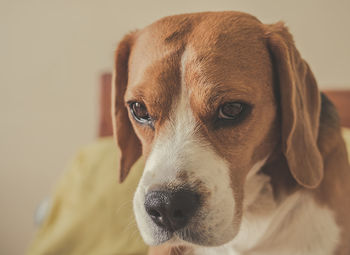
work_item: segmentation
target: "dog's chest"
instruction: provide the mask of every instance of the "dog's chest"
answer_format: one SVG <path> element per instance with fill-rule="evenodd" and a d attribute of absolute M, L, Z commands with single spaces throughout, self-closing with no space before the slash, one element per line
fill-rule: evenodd
<path fill-rule="evenodd" d="M 202 248 L 195 250 L 194 254 L 199 255 L 298 255 L 325 255 L 334 254 L 338 243 L 340 232 L 339 228 L 336 223 L 333 214 L 329 209 L 318 206 L 310 195 L 302 194 L 294 194 L 278 207 L 272 214 L 267 217 L 258 219 L 254 222 L 251 218 L 242 221 L 240 232 L 233 241 L 220 247 L 210 248 Z"/>

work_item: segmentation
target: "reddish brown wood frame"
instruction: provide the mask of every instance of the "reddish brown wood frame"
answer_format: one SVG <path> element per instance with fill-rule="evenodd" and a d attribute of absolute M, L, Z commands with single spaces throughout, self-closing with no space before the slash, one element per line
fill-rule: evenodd
<path fill-rule="evenodd" d="M 98 136 L 100 137 L 111 136 L 113 135 L 113 131 L 111 115 L 111 84 L 112 76 L 110 73 L 106 73 L 101 75 L 99 87 L 100 98 L 99 99 L 99 119 Z"/>
<path fill-rule="evenodd" d="M 100 95 L 99 128 L 98 133 L 99 137 L 111 136 L 113 134 L 111 116 L 111 82 L 112 76 L 109 72 L 101 75 L 100 84 Z M 350 127 L 350 90 L 327 90 L 323 92 L 331 99 L 331 100 L 335 105 L 337 109 L 341 119 L 341 124 L 346 127 Z"/>

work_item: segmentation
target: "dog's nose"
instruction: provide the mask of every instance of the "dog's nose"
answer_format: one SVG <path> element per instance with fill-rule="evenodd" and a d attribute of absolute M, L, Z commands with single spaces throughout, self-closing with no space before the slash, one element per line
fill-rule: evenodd
<path fill-rule="evenodd" d="M 200 202 L 199 196 L 198 194 L 188 190 L 180 190 L 176 191 L 152 191 L 147 194 L 145 200 L 145 208 L 147 212 L 155 224 L 169 231 L 175 231 L 182 228 L 186 226 L 190 218 L 192 217 L 199 206 Z"/>

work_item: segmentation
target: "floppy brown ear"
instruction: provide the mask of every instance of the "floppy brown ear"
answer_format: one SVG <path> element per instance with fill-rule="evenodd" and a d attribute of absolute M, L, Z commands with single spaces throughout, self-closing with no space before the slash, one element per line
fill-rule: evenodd
<path fill-rule="evenodd" d="M 317 83 L 307 63 L 301 57 L 294 44 L 292 36 L 282 22 L 275 24 L 266 26 L 266 34 L 268 42 L 268 46 L 272 56 L 276 74 L 277 89 L 279 94 L 281 113 L 282 149 L 288 163 L 288 166 L 294 179 L 301 185 L 308 188 L 314 188 L 318 186 L 323 178 L 323 160 L 317 145 L 320 111 L 320 93 L 317 86 Z"/>
<path fill-rule="evenodd" d="M 137 159 L 141 156 L 142 150 L 141 144 L 135 133 L 128 116 L 128 110 L 125 105 L 124 97 L 128 81 L 128 64 L 129 56 L 134 39 L 134 34 L 132 33 L 125 36 L 119 44 L 115 54 L 115 66 L 112 84 L 112 110 L 113 130 L 114 136 L 120 149 L 121 153 L 119 171 L 119 182 L 123 182 L 129 173 L 130 169 Z"/>

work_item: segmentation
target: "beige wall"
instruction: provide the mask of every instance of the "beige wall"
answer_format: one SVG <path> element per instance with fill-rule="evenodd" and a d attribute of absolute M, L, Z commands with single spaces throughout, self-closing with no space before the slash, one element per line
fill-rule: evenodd
<path fill-rule="evenodd" d="M 295 37 L 299 49 L 311 65 L 322 88 L 345 87 L 350 89 L 349 49 L 350 41 L 350 1 L 346 0 L 323 1 L 319 0 L 289 1 L 238 0 L 194 1 L 187 0 L 167 1 L 68 0 L 70 1 L 0 0 L 0 7 L 0 178 L 0 254 L 22 254 L 34 232 L 33 213 L 40 200 L 48 195 L 50 189 L 64 167 L 79 147 L 93 140 L 96 134 L 97 106 L 97 88 L 98 76 L 102 71 L 111 70 L 113 51 L 117 42 L 123 34 L 133 29 L 142 27 L 163 16 L 178 13 L 209 10 L 239 10 L 252 13 L 265 22 L 286 21 Z"/>

